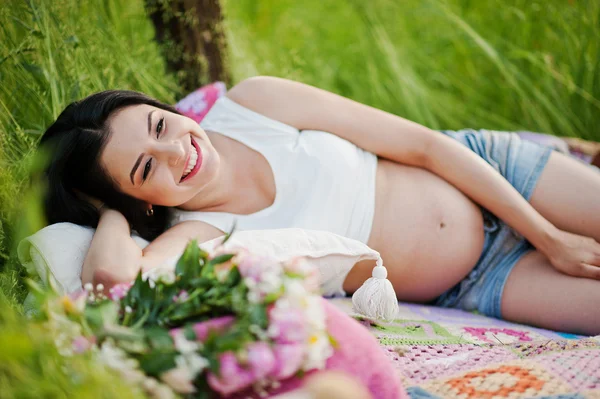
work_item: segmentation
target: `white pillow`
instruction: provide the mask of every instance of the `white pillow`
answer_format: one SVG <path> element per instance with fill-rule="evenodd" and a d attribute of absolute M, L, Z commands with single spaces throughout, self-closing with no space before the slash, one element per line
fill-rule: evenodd
<path fill-rule="evenodd" d="M 84 260 L 91 243 L 95 229 L 70 223 L 57 223 L 46 227 L 21 241 L 17 249 L 20 262 L 25 266 L 30 274 L 39 277 L 42 284 L 50 283 L 61 293 L 71 293 L 81 288 L 81 273 Z M 138 236 L 132 235 L 133 240 L 142 248 L 148 245 L 147 241 Z"/>
<path fill-rule="evenodd" d="M 288 260 L 295 257 L 304 257 L 320 271 L 322 291 L 325 296 L 343 295 L 342 284 L 349 271 L 357 262 L 368 259 L 374 260 L 381 266 L 380 254 L 363 243 L 328 232 L 291 228 L 288 229 L 245 231 L 235 232 L 225 245 L 225 249 L 245 248 L 258 255 L 271 257 L 279 261 Z M 18 255 L 21 262 L 31 273 L 39 276 L 42 283 L 49 282 L 61 292 L 70 293 L 81 288 L 81 274 L 82 266 L 93 236 L 94 229 L 69 223 L 59 223 L 48 226 L 22 241 L 18 247 Z M 211 251 L 223 241 L 223 236 L 199 245 L 206 250 Z M 149 243 L 137 236 L 132 236 L 142 249 Z M 166 261 L 163 267 L 170 268 L 174 266 L 178 257 Z"/>

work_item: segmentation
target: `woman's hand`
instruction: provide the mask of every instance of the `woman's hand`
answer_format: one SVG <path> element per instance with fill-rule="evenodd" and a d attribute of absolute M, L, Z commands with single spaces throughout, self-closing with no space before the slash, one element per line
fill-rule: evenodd
<path fill-rule="evenodd" d="M 600 244 L 591 238 L 575 234 L 560 230 L 557 230 L 556 234 L 547 249 L 542 251 L 549 259 L 552 265 L 558 270 L 564 273 L 572 276 L 590 278 L 600 280 Z"/>
<path fill-rule="evenodd" d="M 105 268 L 98 268 L 93 271 L 93 276 L 92 281 L 93 287 L 97 287 L 101 283 L 104 287 L 105 292 L 107 292 L 114 286 L 121 283 L 126 283 L 133 282 L 137 276 L 137 272 L 131 269 L 127 270 L 123 270 L 123 268 L 116 269 L 116 268 L 111 269 Z"/>
<path fill-rule="evenodd" d="M 133 280 L 141 268 L 142 250 L 131 238 L 131 234 L 128 222 L 120 212 L 104 207 L 104 210 L 99 210 L 101 216 L 83 265 L 81 278 L 83 284 L 90 282 L 95 285 L 102 283 L 107 289 L 115 284 Z"/>

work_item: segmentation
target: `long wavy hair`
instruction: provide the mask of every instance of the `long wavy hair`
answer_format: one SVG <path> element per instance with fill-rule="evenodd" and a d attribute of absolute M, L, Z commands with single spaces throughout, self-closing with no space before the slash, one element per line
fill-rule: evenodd
<path fill-rule="evenodd" d="M 69 104 L 42 136 L 39 147 L 49 159 L 44 171 L 47 187 L 44 199 L 44 209 L 48 223 L 68 222 L 87 226 L 96 227 L 99 221 L 98 209 L 85 199 L 85 196 L 96 198 L 109 207 L 122 213 L 128 221 L 132 229 L 145 239 L 152 240 L 165 230 L 167 222 L 167 207 L 153 206 L 153 216 L 147 216 L 147 204 L 122 192 L 100 163 L 100 157 L 111 135 L 109 123 L 110 118 L 125 107 L 146 104 L 174 113 L 179 113 L 175 108 L 138 92 L 123 90 L 108 90 L 93 94 L 81 100 Z"/>

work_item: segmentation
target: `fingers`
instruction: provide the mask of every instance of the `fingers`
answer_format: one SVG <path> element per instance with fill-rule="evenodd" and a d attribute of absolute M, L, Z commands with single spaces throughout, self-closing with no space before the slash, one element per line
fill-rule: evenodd
<path fill-rule="evenodd" d="M 574 276 L 579 277 L 589 278 L 591 279 L 600 280 L 600 268 L 599 266 L 591 265 L 593 264 L 581 263 L 577 269 L 575 274 L 573 274 Z"/>

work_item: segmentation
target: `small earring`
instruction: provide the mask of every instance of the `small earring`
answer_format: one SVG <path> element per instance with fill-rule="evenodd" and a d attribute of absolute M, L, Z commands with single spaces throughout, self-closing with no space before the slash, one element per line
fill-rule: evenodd
<path fill-rule="evenodd" d="M 146 210 L 146 214 L 149 218 L 150 217 L 154 215 L 154 212 L 151 204 L 148 209 Z"/>

